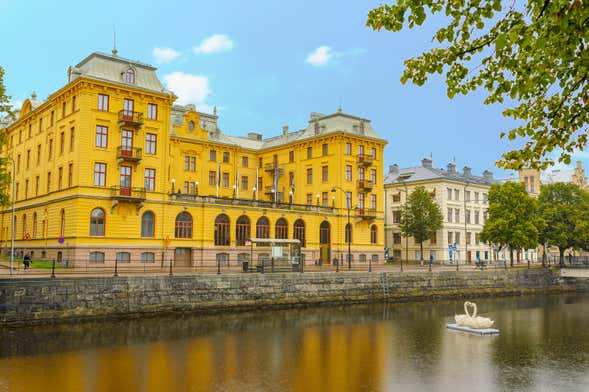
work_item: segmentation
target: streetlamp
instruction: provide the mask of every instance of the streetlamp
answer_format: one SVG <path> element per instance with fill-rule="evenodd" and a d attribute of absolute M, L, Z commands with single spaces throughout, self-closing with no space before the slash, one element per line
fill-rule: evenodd
<path fill-rule="evenodd" d="M 233 199 L 237 198 L 236 197 L 236 195 L 237 185 L 234 184 L 232 188 L 233 190 Z"/>
<path fill-rule="evenodd" d="M 318 207 L 320 204 L 320 195 L 318 194 L 316 194 L 316 203 Z"/>
<path fill-rule="evenodd" d="M 14 158 L 10 156 L 5 158 L 8 159 L 12 162 L 12 175 L 11 173 L 12 181 L 11 214 L 11 244 L 10 265 L 10 274 L 13 275 L 14 265 L 14 251 L 15 229 L 15 181 L 16 167 L 15 163 Z"/>
<path fill-rule="evenodd" d="M 172 189 L 171 193 L 174 193 L 175 182 L 175 178 L 172 178 L 171 181 L 172 185 Z"/>
<path fill-rule="evenodd" d="M 289 198 L 290 204 L 293 204 L 293 191 L 291 191 L 293 190 L 289 191 Z"/>
<path fill-rule="evenodd" d="M 256 193 L 257 189 L 258 188 L 254 187 L 252 189 L 253 194 L 252 192 L 252 200 L 256 200 L 257 199 L 256 197 Z"/>
<path fill-rule="evenodd" d="M 345 231 L 344 237 L 348 236 L 347 237 L 348 251 L 347 259 L 348 263 L 348 270 L 351 270 L 351 233 L 350 216 L 351 200 L 348 200 L 347 194 L 345 190 L 338 186 L 334 186 L 331 190 L 332 193 L 335 193 L 338 189 L 343 192 L 346 198 L 347 214 L 347 225 Z"/>

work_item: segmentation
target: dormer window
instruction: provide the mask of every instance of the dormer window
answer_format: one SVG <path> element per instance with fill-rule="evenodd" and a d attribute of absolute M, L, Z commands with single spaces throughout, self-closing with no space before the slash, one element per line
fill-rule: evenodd
<path fill-rule="evenodd" d="M 134 84 L 135 82 L 135 71 L 133 68 L 129 68 L 125 71 L 124 76 L 124 80 L 126 83 L 130 83 Z"/>

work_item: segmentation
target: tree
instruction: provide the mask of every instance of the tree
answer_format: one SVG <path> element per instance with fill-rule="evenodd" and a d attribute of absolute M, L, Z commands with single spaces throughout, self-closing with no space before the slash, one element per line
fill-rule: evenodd
<path fill-rule="evenodd" d="M 437 230 L 441 229 L 443 217 L 439 207 L 434 200 L 432 195 L 422 186 L 418 186 L 408 197 L 407 201 L 401 211 L 400 227 L 403 237 L 412 236 L 416 242 L 420 243 L 421 259 L 423 262 L 423 241 L 431 238 Z"/>
<path fill-rule="evenodd" d="M 383 5 L 369 12 L 366 25 L 376 30 L 400 31 L 406 24 L 410 29 L 422 25 L 429 14 L 444 13 L 448 22 L 434 34 L 433 39 L 438 46 L 414 58 L 405 61 L 405 70 L 401 78 L 402 84 L 409 80 L 418 85 L 423 85 L 431 74 L 446 72 L 447 95 L 451 98 L 458 93 L 466 94 L 481 87 L 489 92 L 484 104 L 502 103 L 506 98 L 515 101 L 516 107 L 505 109 L 503 114 L 518 121 L 521 125 L 500 134 L 510 140 L 520 137 L 525 139 L 524 147 L 505 153 L 497 165 L 515 170 L 525 166 L 544 169 L 554 163 L 548 154 L 557 150 L 559 161 L 568 164 L 575 149 L 583 149 L 588 142 L 587 125 L 589 121 L 589 82 L 589 2 L 580 0 L 481 0 L 459 1 L 437 0 L 398 0 L 392 5 Z"/>
<path fill-rule="evenodd" d="M 0 206 L 6 206 L 9 202 L 9 192 L 11 180 L 7 170 L 7 164 L 11 162 L 5 158 L 0 158 Z M 4 71 L 2 67 L 0 67 L 0 121 L 7 115 L 12 117 L 11 106 L 9 103 L 10 97 L 5 94 L 6 91 L 3 80 L 4 75 Z M 1 129 L 2 123 L 0 122 L 0 151 L 2 151 L 6 141 L 6 130 Z"/>
<path fill-rule="evenodd" d="M 513 266 L 513 250 L 535 248 L 538 243 L 538 227 L 542 227 L 543 223 L 536 214 L 535 201 L 526 191 L 523 183 L 507 182 L 501 185 L 495 184 L 490 187 L 488 198 L 489 204 L 487 220 L 480 235 L 481 241 L 504 248 L 508 247 L 510 252 L 510 265 Z"/>
<path fill-rule="evenodd" d="M 559 259 L 561 266 L 564 262 L 564 253 L 566 249 L 573 248 L 587 248 L 587 244 L 589 224 L 589 196 L 587 192 L 580 189 L 577 185 L 568 183 L 556 183 L 543 185 L 538 198 L 538 213 L 546 223 L 540 233 L 540 241 L 549 245 L 559 247 Z"/>

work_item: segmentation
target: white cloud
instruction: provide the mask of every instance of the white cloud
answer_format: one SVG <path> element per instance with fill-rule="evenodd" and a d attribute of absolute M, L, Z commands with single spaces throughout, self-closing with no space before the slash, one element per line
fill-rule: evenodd
<path fill-rule="evenodd" d="M 233 48 L 234 44 L 232 40 L 226 35 L 220 34 L 216 34 L 201 41 L 200 45 L 193 48 L 193 52 L 196 54 L 206 54 L 227 51 Z"/>
<path fill-rule="evenodd" d="M 321 66 L 326 65 L 333 56 L 333 53 L 331 53 L 331 48 L 327 46 L 320 46 L 312 53 L 307 57 L 306 62 L 315 66 Z"/>
<path fill-rule="evenodd" d="M 178 96 L 177 103 L 180 104 L 186 104 L 191 103 L 196 105 L 199 111 L 210 111 L 210 106 L 206 104 L 206 99 L 211 93 L 208 77 L 190 74 L 177 71 L 164 75 L 163 78 L 166 87 Z"/>
<path fill-rule="evenodd" d="M 167 63 L 172 61 L 178 58 L 181 54 L 180 52 L 170 48 L 163 47 L 159 47 L 155 46 L 153 50 L 152 54 L 156 62 L 160 64 Z"/>

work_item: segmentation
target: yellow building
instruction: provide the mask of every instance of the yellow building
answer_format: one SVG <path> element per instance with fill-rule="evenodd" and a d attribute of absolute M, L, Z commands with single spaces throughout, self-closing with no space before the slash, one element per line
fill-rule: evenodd
<path fill-rule="evenodd" d="M 384 235 L 383 202 L 383 149 L 386 142 L 377 136 L 369 120 L 339 112 L 329 115 L 312 113 L 306 128 L 291 133 L 286 125 L 279 136 L 264 139 L 258 133 L 239 138 L 222 133 L 217 124 L 218 116 L 197 112 L 193 105 L 172 105 L 176 97 L 161 84 L 152 66 L 112 55 L 93 53 L 68 71 L 68 83 L 41 103 L 34 95 L 24 102 L 16 120 L 6 127 L 8 143 L 2 155 L 14 158 L 15 165 L 15 246 L 20 252 L 32 250 L 34 259 L 67 260 L 75 265 L 127 262 L 134 264 L 174 261 L 179 266 L 214 265 L 218 260 L 231 266 L 250 257 L 250 247 L 245 245 L 249 238 L 297 238 L 303 243 L 302 254 L 308 265 L 321 259 L 325 264 L 347 253 L 346 238 L 351 237 L 353 263 L 383 261 Z M 11 247 L 11 209 L 2 211 L 0 242 L 5 251 Z M 349 236 L 345 236 L 349 204 L 351 214 Z M 268 251 L 254 256 L 265 257 Z"/>

